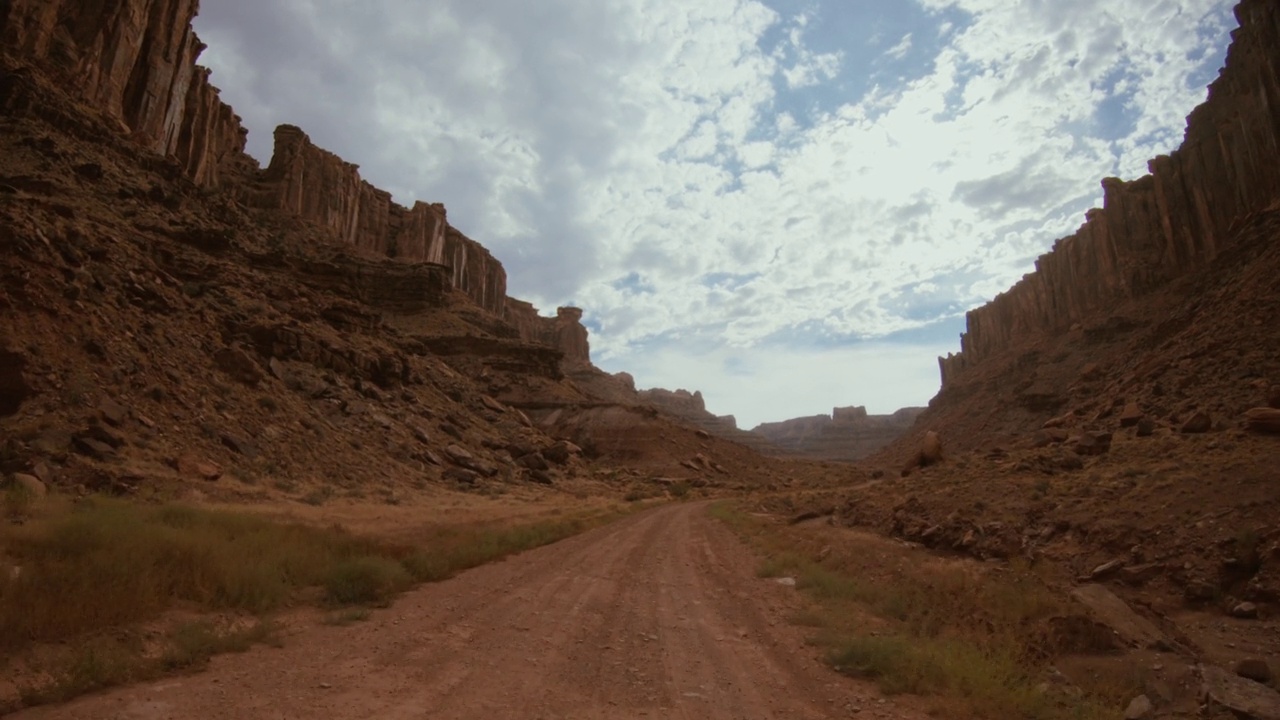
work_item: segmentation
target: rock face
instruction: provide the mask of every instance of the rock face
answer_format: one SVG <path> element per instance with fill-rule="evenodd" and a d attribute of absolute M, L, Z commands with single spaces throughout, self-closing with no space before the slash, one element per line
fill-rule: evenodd
<path fill-rule="evenodd" d="M 209 84 L 209 72 L 194 63 L 204 48 L 189 24 L 198 11 L 198 0 L 119 0 L 115 2 L 72 0 L 12 0 L 0 4 L 0 45 L 9 65 L 37 64 L 49 70 L 75 94 L 104 113 L 138 143 L 159 154 L 176 158 L 191 179 L 203 186 L 219 186 L 236 165 L 244 163 L 245 131 L 231 108 L 220 101 L 218 90 Z"/>
<path fill-rule="evenodd" d="M 361 179 L 358 166 L 314 145 L 302 129 L 284 124 L 275 130 L 275 147 L 271 162 L 260 178 L 261 191 L 252 199 L 256 206 L 279 210 L 330 229 L 340 241 L 367 254 L 413 263 L 432 263 L 451 267 L 453 286 L 468 294 L 479 305 L 497 316 L 503 316 L 506 296 L 506 276 L 504 268 L 489 251 L 448 224 L 444 205 L 416 202 L 411 210 L 393 202 L 390 194 Z"/>
<path fill-rule="evenodd" d="M 381 310 L 404 314 L 420 312 L 426 308 L 443 306 L 450 281 L 450 271 L 448 267 L 431 264 L 411 264 L 372 260 L 346 255 L 327 261 L 313 260 L 293 267 L 296 277 L 310 286 L 323 289 Z"/>
<path fill-rule="evenodd" d="M 208 188 L 225 188 L 252 205 L 281 211 L 329 229 L 336 240 L 367 256 L 447 266 L 452 284 L 494 315 L 503 316 L 506 287 L 505 270 L 489 251 L 448 224 L 443 205 L 418 202 L 411 209 L 395 204 L 389 194 L 361 180 L 357 166 L 313 145 L 302 129 L 285 125 L 277 129 L 275 151 L 269 167 L 264 171 L 244 152 L 247 130 L 209 81 L 210 71 L 195 64 L 204 47 L 190 26 L 198 10 L 198 0 L 92 0 L 8 0 L 0 3 L 0 104 L 12 111 L 27 107 L 39 112 L 51 112 L 20 85 L 21 68 L 36 67 L 68 90 L 68 94 L 105 115 L 110 125 L 140 146 L 171 159 L 193 183 Z"/>
<path fill-rule="evenodd" d="M 555 318 L 541 317 L 533 305 L 525 301 L 506 297 L 503 317 L 510 324 L 514 326 L 523 340 L 552 346 L 564 353 L 564 366 L 566 371 L 590 367 L 590 352 L 587 329 L 581 324 L 582 309 L 574 307 L 559 307 Z"/>
<path fill-rule="evenodd" d="M 704 397 L 700 391 L 690 392 L 681 388 L 674 391 L 659 388 L 638 391 L 637 396 L 639 402 L 652 407 L 703 433 L 739 443 L 764 454 L 779 455 L 783 451 L 760 435 L 739 429 L 734 415 L 718 416 L 706 410 Z M 634 387 L 634 381 L 628 374 L 623 380 Z"/>
<path fill-rule="evenodd" d="M 1104 208 L 1090 211 L 1080 231 L 1057 242 L 1052 251 L 1037 259 L 1036 270 L 988 304 L 969 312 L 960 352 L 939 359 L 944 390 L 960 373 L 1023 339 L 1062 331 L 1103 307 L 1150 292 L 1175 278 L 1202 267 L 1225 249 L 1224 244 L 1237 220 L 1272 205 L 1280 196 L 1280 110 L 1280 57 L 1273 49 L 1280 45 L 1280 7 L 1269 0 L 1244 0 L 1234 9 L 1239 22 L 1223 73 L 1210 86 L 1208 100 L 1191 113 L 1181 149 L 1149 162 L 1150 174 L 1131 183 L 1112 178 L 1103 181 Z"/>
<path fill-rule="evenodd" d="M 923 408 L 904 408 L 890 415 L 869 415 L 865 406 L 834 408 L 831 416 L 819 415 L 759 425 L 750 432 L 768 439 L 774 445 L 790 453 L 818 459 L 835 460 L 854 460 L 863 458 L 890 443 L 911 428 Z"/>

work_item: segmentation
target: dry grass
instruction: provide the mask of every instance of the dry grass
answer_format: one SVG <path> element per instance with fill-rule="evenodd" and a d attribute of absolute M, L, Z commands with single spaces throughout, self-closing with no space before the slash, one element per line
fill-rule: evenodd
<path fill-rule="evenodd" d="M 907 693 L 938 698 L 937 714 L 944 717 L 1013 717 L 1041 720 L 1112 717 L 1116 714 L 1104 692 L 1082 699 L 1055 692 L 1043 683 L 1054 650 L 1047 620 L 1066 611 L 1063 602 L 1026 568 L 980 569 L 929 561 L 927 553 L 895 546 L 885 541 L 861 541 L 851 533 L 840 533 L 836 547 L 826 544 L 837 537 L 830 531 L 788 527 L 746 515 L 728 504 L 719 504 L 711 511 L 754 545 L 764 555 L 759 572 L 762 577 L 792 576 L 814 605 L 794 618 L 798 624 L 816 628 L 812 641 L 826 648 L 829 662 L 839 672 L 872 679 L 888 694 Z"/>
<path fill-rule="evenodd" d="M 19 701 L 9 708 L 0 703 L 0 711 L 16 710 L 21 707 L 64 701 L 86 693 L 118 685 L 154 679 L 172 673 L 201 669 L 214 655 L 231 652 L 243 652 L 258 643 L 278 644 L 275 625 L 268 621 L 259 621 L 240 627 L 221 627 L 209 621 L 182 622 L 169 629 L 158 644 L 144 642 L 141 635 L 122 632 L 97 634 L 79 639 L 74 645 L 59 645 L 44 649 L 36 659 L 28 662 L 28 672 L 33 678 L 19 684 Z"/>
<path fill-rule="evenodd" d="M 383 605 L 415 583 L 446 579 L 459 571 L 573 535 L 617 516 L 605 513 L 539 520 L 514 526 L 493 523 L 437 527 L 408 546 L 360 537 L 336 527 L 324 528 L 279 522 L 245 514 L 172 505 L 148 505 L 96 498 L 49 511 L 24 525 L 0 525 L 0 568 L 14 567 L 0 575 L 0 655 L 33 657 L 41 647 L 72 647 L 46 658 L 35 676 L 43 680 L 24 689 L 22 704 L 60 701 L 93 690 L 197 666 L 213 654 L 244 649 L 267 636 L 270 621 L 254 622 L 250 629 L 194 624 L 171 631 L 159 655 L 136 642 L 120 642 L 130 627 L 157 619 L 176 609 L 253 618 L 316 599 L 334 608 L 343 623 L 367 616 L 351 606 Z"/>

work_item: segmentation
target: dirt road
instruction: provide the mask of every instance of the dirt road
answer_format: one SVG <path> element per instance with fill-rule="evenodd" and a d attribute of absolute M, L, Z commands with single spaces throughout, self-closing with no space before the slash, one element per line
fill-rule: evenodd
<path fill-rule="evenodd" d="M 208 671 L 84 698 L 64 706 L 39 708 L 14 716 L 25 720 L 75 718 L 154 720 L 177 718 L 489 718 L 915 718 L 880 699 L 871 686 L 841 677 L 819 664 L 797 628 L 785 619 L 800 604 L 794 589 L 755 576 L 755 558 L 726 528 L 707 516 L 705 503 L 666 506 L 407 594 L 363 623 L 345 627 L 315 626 L 288 638 L 283 649 L 257 648 L 246 654 L 217 657 Z"/>

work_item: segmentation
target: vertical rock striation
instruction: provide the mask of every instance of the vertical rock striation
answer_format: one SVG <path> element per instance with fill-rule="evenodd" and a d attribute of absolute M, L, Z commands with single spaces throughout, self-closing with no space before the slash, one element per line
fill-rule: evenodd
<path fill-rule="evenodd" d="M 1234 10 L 1241 26 L 1234 34 L 1224 70 L 1209 88 L 1208 100 L 1190 114 L 1183 144 L 1177 151 L 1149 162 L 1150 174 L 1129 183 L 1111 177 L 1103 181 L 1104 208 L 1091 210 L 1079 232 L 1060 240 L 1036 262 L 1035 271 L 987 304 L 967 313 L 967 331 L 961 336 L 961 352 L 939 359 L 943 390 L 966 370 L 1024 338 L 1063 331 L 1092 313 L 1124 299 L 1140 296 L 1211 261 L 1224 247 L 1235 226 L 1246 216 L 1280 201 L 1280 56 L 1280 6 L 1272 0 L 1242 0 Z"/>
<path fill-rule="evenodd" d="M 178 159 L 190 179 L 204 186 L 219 186 L 236 167 L 249 160 L 244 153 L 246 132 L 234 112 L 219 99 L 218 90 L 209 84 L 208 71 L 194 64 L 204 47 L 190 26 L 198 8 L 198 0 L 8 0 L 0 3 L 0 47 L 7 67 L 35 65 L 117 123 L 121 131 L 149 150 Z"/>
<path fill-rule="evenodd" d="M 361 179 L 358 166 L 314 145 L 302 129 L 284 124 L 275 130 L 275 147 L 270 165 L 261 173 L 254 204 L 284 212 L 329 228 L 339 240 L 365 253 L 410 262 L 429 262 L 451 267 L 453 285 L 470 296 L 478 305 L 501 317 L 504 313 L 506 297 L 506 276 L 504 267 L 489 251 L 448 224 L 444 205 L 417 202 L 410 210 L 393 202 L 390 194 Z"/>
<path fill-rule="evenodd" d="M 276 149 L 269 168 L 254 177 L 257 164 L 245 154 L 247 130 L 209 81 L 210 71 L 195 64 L 204 47 L 190 25 L 199 8 L 199 0 L 0 0 L 0 72 L 32 66 L 67 88 L 72 96 L 106 116 L 122 134 L 149 150 L 174 159 L 193 182 L 204 187 L 244 186 L 256 179 L 250 194 L 257 205 L 277 209 L 330 228 L 338 239 L 369 255 L 449 266 L 452 284 L 499 318 L 504 313 L 506 271 L 488 250 L 448 225 L 443 205 L 417 202 L 410 210 L 394 203 L 389 194 L 361 180 L 356 166 L 314 146 L 299 128 L 284 125 L 276 131 Z"/>

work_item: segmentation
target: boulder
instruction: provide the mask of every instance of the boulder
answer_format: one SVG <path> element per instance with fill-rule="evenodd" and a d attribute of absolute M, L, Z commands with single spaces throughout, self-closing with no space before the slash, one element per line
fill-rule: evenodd
<path fill-rule="evenodd" d="M 222 469 L 216 464 L 193 454 L 188 453 L 180 456 L 169 463 L 181 474 L 190 477 L 194 477 L 208 481 L 214 481 L 220 478 L 223 473 Z"/>
<path fill-rule="evenodd" d="M 214 357 L 215 364 L 220 370 L 239 382 L 252 387 L 257 385 L 265 378 L 262 370 L 249 354 L 236 345 L 218 350 Z"/>
<path fill-rule="evenodd" d="M 1212 428 L 1212 418 L 1206 411 L 1195 411 L 1182 425 L 1179 432 L 1190 434 L 1199 434 L 1209 432 Z"/>
<path fill-rule="evenodd" d="M 1150 621 L 1134 612 L 1125 602 L 1109 590 L 1099 584 L 1085 584 L 1071 591 L 1071 597 L 1087 608 L 1092 619 L 1110 628 L 1125 643 L 1138 648 L 1149 648 L 1165 646 L 1168 642 L 1163 633 Z"/>
<path fill-rule="evenodd" d="M 1067 427 L 1075 424 L 1077 418 L 1073 410 L 1067 413 L 1047 420 L 1041 427 L 1047 429 Z"/>
<path fill-rule="evenodd" d="M 1264 660 L 1257 658 L 1249 658 L 1241 660 L 1234 665 L 1233 670 L 1237 676 L 1242 677 L 1260 683 L 1266 684 L 1270 683 L 1273 678 L 1273 673 L 1268 663 Z"/>
<path fill-rule="evenodd" d="M 1037 431 L 1033 436 L 1032 443 L 1033 448 L 1042 448 L 1067 441 L 1069 438 L 1068 430 L 1058 427 L 1046 429 Z"/>
<path fill-rule="evenodd" d="M 1156 426 L 1154 421 L 1146 417 L 1142 417 L 1136 424 L 1136 433 L 1137 437 L 1149 437 L 1154 434 L 1155 428 Z"/>
<path fill-rule="evenodd" d="M 44 482 L 35 476 L 22 473 L 15 473 L 10 476 L 10 485 L 22 488 L 31 495 L 38 498 L 45 497 L 47 493 L 47 488 Z"/>
<path fill-rule="evenodd" d="M 21 354 L 0 348 L 0 417 L 15 414 L 21 405 L 33 392 L 27 383 L 23 374 L 25 359 Z"/>
<path fill-rule="evenodd" d="M 474 455 L 467 450 L 455 444 L 450 444 L 444 450 L 445 455 L 452 461 L 460 466 L 474 461 Z"/>
<path fill-rule="evenodd" d="M 254 443 L 246 439 L 230 433 L 222 433 L 220 436 L 220 442 L 226 447 L 236 453 L 244 456 L 250 459 L 256 458 L 258 454 L 258 449 Z"/>
<path fill-rule="evenodd" d="M 479 473 L 465 468 L 457 467 L 450 467 L 443 472 L 442 477 L 447 480 L 451 480 L 463 484 L 470 485 L 475 483 L 479 478 Z"/>
<path fill-rule="evenodd" d="M 542 451 L 543 456 L 548 460 L 557 464 L 564 464 L 568 462 L 572 456 L 577 455 L 581 453 L 581 449 L 577 446 L 567 441 L 560 441 Z"/>
<path fill-rule="evenodd" d="M 1266 686 L 1257 682 L 1243 678 L 1217 667 L 1201 665 L 1199 669 L 1202 680 L 1201 698 L 1207 705 L 1225 708 L 1238 717 L 1254 720 L 1280 720 L 1280 694 Z"/>
<path fill-rule="evenodd" d="M 1254 603 L 1250 602 L 1244 602 L 1236 604 L 1232 609 L 1230 613 L 1232 617 L 1243 619 L 1257 619 L 1259 614 L 1258 606 Z"/>
<path fill-rule="evenodd" d="M 530 470 L 546 471 L 550 468 L 545 458 L 539 453 L 530 453 L 519 457 L 516 461 L 517 465 Z"/>
<path fill-rule="evenodd" d="M 1124 716 L 1125 720 L 1144 720 L 1152 715 L 1154 711 L 1154 707 L 1152 701 L 1145 695 L 1140 695 L 1131 701 L 1126 710 Z"/>
<path fill-rule="evenodd" d="M 1095 456 L 1106 454 L 1111 448 L 1112 434 L 1108 432 L 1091 431 L 1085 433 L 1077 439 L 1074 445 L 1074 450 L 1078 455 Z"/>
<path fill-rule="evenodd" d="M 940 462 L 943 458 L 942 443 L 939 435 L 934 431 L 927 431 L 922 441 L 920 456 L 920 462 L 921 466 L 928 466 Z"/>
<path fill-rule="evenodd" d="M 1122 410 L 1119 417 L 1120 426 L 1125 428 L 1135 426 L 1143 419 L 1144 414 L 1140 406 L 1134 402 L 1129 402 Z"/>
<path fill-rule="evenodd" d="M 1273 434 L 1280 434 L 1280 409 L 1259 407 L 1251 409 L 1245 413 L 1245 420 L 1247 429 L 1254 432 Z"/>
<path fill-rule="evenodd" d="M 99 406 L 99 412 L 103 420 L 110 425 L 116 427 L 120 427 L 128 420 L 130 413 L 129 409 L 118 403 L 110 399 L 104 399 Z"/>

